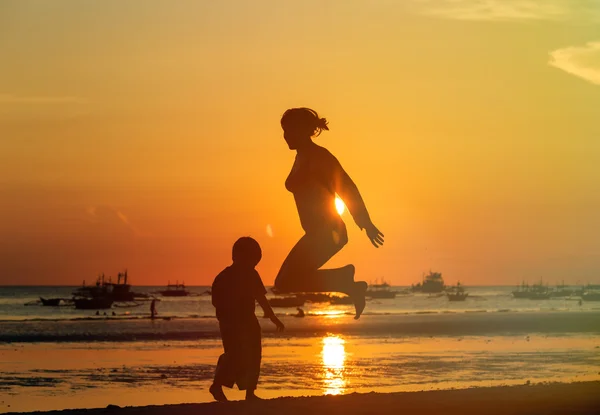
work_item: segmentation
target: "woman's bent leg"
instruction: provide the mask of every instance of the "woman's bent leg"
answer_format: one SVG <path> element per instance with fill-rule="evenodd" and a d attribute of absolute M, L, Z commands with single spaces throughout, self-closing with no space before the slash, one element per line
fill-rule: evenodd
<path fill-rule="evenodd" d="M 330 234 L 329 233 L 309 234 L 304 235 L 292 249 L 284 261 L 275 281 L 275 287 L 281 292 L 339 292 L 350 294 L 353 290 L 353 286 L 355 269 L 353 265 L 332 269 L 319 270 L 327 261 L 343 248 L 348 241 L 344 228 L 343 232 Z"/>

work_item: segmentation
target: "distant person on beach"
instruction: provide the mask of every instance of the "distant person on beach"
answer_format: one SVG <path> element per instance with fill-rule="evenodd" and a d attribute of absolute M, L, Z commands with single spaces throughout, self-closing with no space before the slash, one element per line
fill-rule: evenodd
<path fill-rule="evenodd" d="M 151 302 L 150 309 L 151 315 L 151 319 L 153 319 L 155 318 L 157 314 L 156 307 L 156 299 L 153 299 Z"/>
<path fill-rule="evenodd" d="M 346 227 L 335 206 L 336 193 L 342 199 L 361 230 L 365 229 L 368 237 L 375 248 L 384 244 L 383 235 L 371 220 L 364 202 L 355 184 L 336 158 L 326 149 L 314 143 L 312 138 L 317 136 L 324 130 L 329 130 L 327 120 L 320 117 L 314 110 L 307 108 L 291 108 L 282 115 L 281 124 L 289 149 L 296 150 L 297 154 L 291 171 L 285 182 L 286 189 L 293 193 L 301 224 L 305 234 L 292 249 L 283 263 L 275 281 L 275 289 L 280 293 L 303 292 L 339 292 L 349 295 L 354 303 L 356 314 L 355 319 L 359 318 L 364 309 L 367 283 L 363 281 L 354 281 L 355 267 L 351 265 L 333 269 L 318 269 L 341 250 L 348 241 Z"/>
<path fill-rule="evenodd" d="M 225 386 L 231 388 L 236 384 L 240 390 L 246 390 L 246 400 L 259 399 L 255 394 L 259 377 L 262 351 L 261 346 L 261 328 L 255 315 L 255 302 L 259 303 L 265 314 L 276 326 L 278 331 L 283 331 L 284 324 L 276 317 L 265 296 L 266 290 L 255 267 L 261 259 L 262 251 L 257 241 L 249 237 L 242 237 L 235 242 L 232 251 L 233 264 L 224 269 L 215 279 L 212 285 L 212 303 L 215 307 L 224 349 L 224 353 L 219 357 L 213 383 L 208 390 L 217 401 L 228 401 L 221 387 Z"/>

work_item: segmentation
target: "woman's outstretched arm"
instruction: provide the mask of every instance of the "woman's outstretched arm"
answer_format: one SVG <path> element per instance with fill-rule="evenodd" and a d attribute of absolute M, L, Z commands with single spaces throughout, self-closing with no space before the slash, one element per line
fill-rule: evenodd
<path fill-rule="evenodd" d="M 364 201 L 356 185 L 347 172 L 343 168 L 335 156 L 328 152 L 327 163 L 327 169 L 335 191 L 345 203 L 353 218 L 358 227 L 366 230 L 367 235 L 375 247 L 383 245 L 383 235 L 375 226 L 371 220 Z"/>

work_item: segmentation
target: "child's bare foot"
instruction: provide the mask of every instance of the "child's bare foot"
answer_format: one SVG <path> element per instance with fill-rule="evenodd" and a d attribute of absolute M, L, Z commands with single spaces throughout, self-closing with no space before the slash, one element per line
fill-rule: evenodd
<path fill-rule="evenodd" d="M 245 400 L 250 401 L 263 400 L 263 399 L 259 397 L 254 394 L 254 391 L 247 391 L 246 394 Z"/>
<path fill-rule="evenodd" d="M 366 305 L 366 301 L 365 297 L 368 285 L 365 281 L 358 281 L 354 283 L 353 291 L 350 296 L 352 298 L 355 308 L 355 315 L 354 319 L 357 320 L 359 319 Z"/>
<path fill-rule="evenodd" d="M 210 386 L 209 391 L 217 402 L 224 402 L 228 401 L 228 400 L 223 391 L 221 386 L 214 383 Z"/>

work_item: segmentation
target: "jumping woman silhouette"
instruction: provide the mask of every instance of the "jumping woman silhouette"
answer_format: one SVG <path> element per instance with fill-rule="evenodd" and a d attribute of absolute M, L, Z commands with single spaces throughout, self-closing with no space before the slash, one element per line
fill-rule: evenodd
<path fill-rule="evenodd" d="M 357 187 L 336 158 L 326 149 L 314 143 L 312 138 L 317 136 L 324 130 L 329 130 L 327 119 L 319 117 L 314 110 L 307 108 L 294 108 L 286 111 L 280 120 L 289 149 L 297 151 L 295 162 L 285 183 L 287 190 L 293 193 L 301 223 L 305 234 L 292 249 L 283 263 L 275 281 L 275 288 L 279 293 L 304 292 L 341 292 L 351 296 L 356 310 L 355 320 L 359 318 L 365 306 L 365 295 L 367 288 L 367 283 L 363 281 L 354 281 L 355 267 L 351 265 L 333 269 L 318 269 L 341 250 L 348 241 L 346 226 L 335 207 L 336 193 L 343 200 L 360 229 L 365 229 L 367 236 L 376 248 L 384 244 L 383 235 L 372 222 Z"/>

